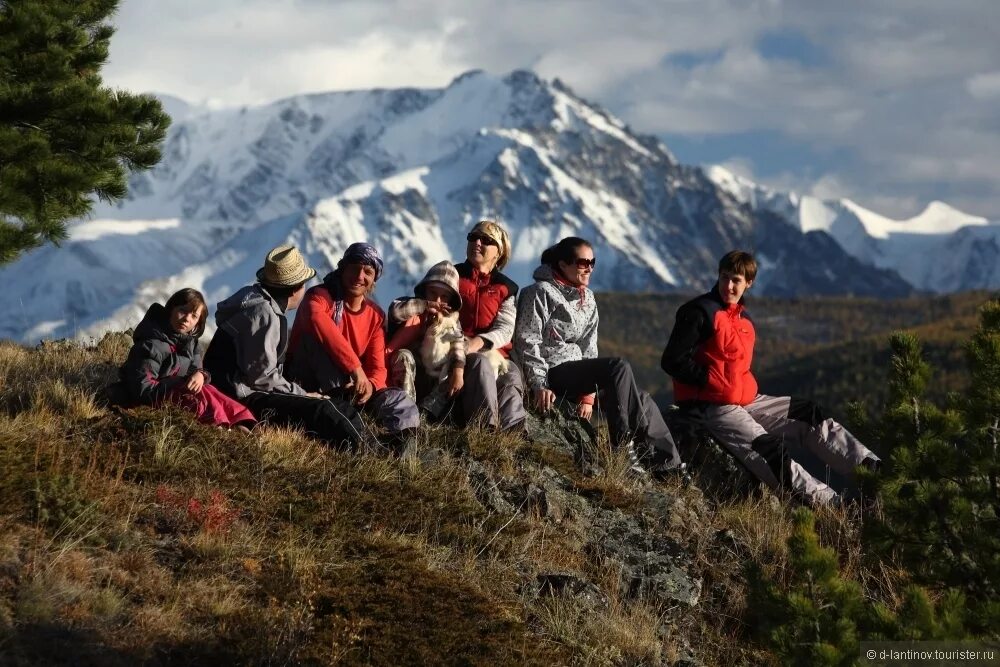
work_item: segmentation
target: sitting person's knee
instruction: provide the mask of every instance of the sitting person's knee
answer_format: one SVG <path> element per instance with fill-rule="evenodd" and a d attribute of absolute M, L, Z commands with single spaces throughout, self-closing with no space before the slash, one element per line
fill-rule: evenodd
<path fill-rule="evenodd" d="M 629 361 L 621 357 L 613 357 L 609 359 L 609 365 L 613 373 L 631 374 L 633 372 Z"/>
<path fill-rule="evenodd" d="M 466 367 L 466 376 L 474 374 L 492 375 L 493 371 L 488 359 L 485 355 L 478 353 L 473 353 L 466 356 L 465 369 Z"/>

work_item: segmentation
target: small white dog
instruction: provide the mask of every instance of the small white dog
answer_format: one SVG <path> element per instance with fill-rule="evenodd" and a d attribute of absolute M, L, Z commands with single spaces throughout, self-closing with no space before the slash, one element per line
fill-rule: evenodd
<path fill-rule="evenodd" d="M 428 326 L 420 347 L 420 358 L 425 372 L 436 380 L 441 381 L 447 377 L 451 370 L 449 362 L 449 353 L 454 342 L 462 339 L 464 335 L 458 322 L 459 312 L 455 311 L 447 315 L 438 313 L 432 323 Z M 481 353 L 487 358 L 494 371 L 495 378 L 509 370 L 509 361 L 496 350 L 489 350 Z"/>

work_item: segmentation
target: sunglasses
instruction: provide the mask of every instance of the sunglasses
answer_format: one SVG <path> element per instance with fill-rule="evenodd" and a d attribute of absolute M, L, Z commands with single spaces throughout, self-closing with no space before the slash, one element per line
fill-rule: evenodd
<path fill-rule="evenodd" d="M 483 245 L 490 245 L 499 247 L 498 242 L 493 238 L 481 233 L 471 233 L 467 235 L 467 242 L 472 243 L 479 241 Z"/>
<path fill-rule="evenodd" d="M 577 257 L 574 261 L 575 266 L 580 269 L 591 268 L 593 269 L 596 265 L 596 258 L 589 259 Z"/>

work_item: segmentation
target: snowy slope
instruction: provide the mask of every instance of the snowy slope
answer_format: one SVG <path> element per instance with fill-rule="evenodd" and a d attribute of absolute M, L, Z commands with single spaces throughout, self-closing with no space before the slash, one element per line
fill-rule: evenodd
<path fill-rule="evenodd" d="M 700 290 L 710 286 L 718 256 L 735 247 L 756 249 L 764 265 L 777 268 L 759 282 L 762 293 L 794 295 L 821 293 L 905 294 L 912 288 L 896 274 L 842 250 L 833 225 L 820 229 L 789 225 L 772 207 L 755 211 L 742 191 L 713 180 L 702 169 L 679 164 L 660 141 L 633 133 L 624 123 L 555 82 L 545 82 L 529 72 L 517 71 L 502 77 L 471 71 L 441 89 L 375 90 L 298 96 L 261 106 L 214 111 L 170 101 L 179 117 L 171 127 L 158 168 L 132 179 L 129 198 L 116 207 L 100 206 L 93 219 L 73 225 L 71 238 L 59 248 L 45 246 L 0 271 L 2 282 L 0 336 L 32 342 L 43 336 L 84 336 L 134 325 L 150 302 L 186 285 L 203 289 L 212 304 L 251 280 L 269 248 L 287 240 L 299 244 L 323 276 L 351 241 L 366 240 L 379 245 L 388 265 L 376 295 L 383 302 L 407 292 L 428 267 L 443 258 L 463 259 L 466 231 L 483 216 L 499 216 L 512 234 L 514 250 L 507 274 L 526 285 L 543 248 L 570 233 L 593 240 L 599 264 L 592 283 L 597 290 Z M 979 237 L 960 238 L 955 248 L 979 247 Z M 960 282 L 968 277 L 956 272 L 951 280 Z M 822 279 L 803 279 L 812 272 Z"/>
<path fill-rule="evenodd" d="M 919 214 L 909 219 L 895 220 L 870 211 L 848 199 L 828 200 L 772 190 L 736 175 L 722 167 L 714 166 L 706 171 L 714 183 L 757 211 L 769 211 L 781 216 L 802 232 L 822 231 L 833 237 L 840 246 L 863 264 L 895 271 L 910 284 L 921 290 L 941 292 L 1000 287 L 1000 223 L 964 213 L 942 202 L 932 202 Z"/>

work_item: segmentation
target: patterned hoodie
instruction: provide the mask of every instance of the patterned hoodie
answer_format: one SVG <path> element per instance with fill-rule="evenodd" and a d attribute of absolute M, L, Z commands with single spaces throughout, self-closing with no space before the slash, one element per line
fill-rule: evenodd
<path fill-rule="evenodd" d="M 596 300 L 590 288 L 573 286 L 557 278 L 552 268 L 542 264 L 532 273 L 535 283 L 521 290 L 514 336 L 514 357 L 523 370 L 527 386 L 532 390 L 548 388 L 548 370 L 562 363 L 598 357 L 598 326 L 599 320 Z"/>

